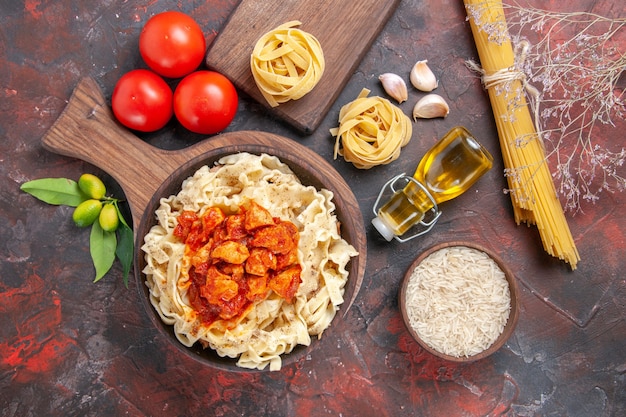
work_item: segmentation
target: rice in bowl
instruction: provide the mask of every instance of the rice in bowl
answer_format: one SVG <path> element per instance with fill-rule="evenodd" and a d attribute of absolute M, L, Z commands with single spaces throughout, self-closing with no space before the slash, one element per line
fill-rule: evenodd
<path fill-rule="evenodd" d="M 428 251 L 416 260 L 407 273 L 400 293 L 400 303 L 405 323 L 414 337 L 424 348 L 437 355 L 454 361 L 473 360 L 484 357 L 496 350 L 504 343 L 512 331 L 517 318 L 516 285 L 510 272 L 491 254 L 482 248 L 464 244 L 444 244 Z"/>

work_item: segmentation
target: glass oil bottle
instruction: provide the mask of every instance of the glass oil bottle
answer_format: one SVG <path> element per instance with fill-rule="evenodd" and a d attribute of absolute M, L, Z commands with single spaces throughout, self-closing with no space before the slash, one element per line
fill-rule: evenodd
<path fill-rule="evenodd" d="M 371 222 L 381 235 L 388 241 L 395 239 L 403 242 L 428 232 L 435 224 L 441 213 L 437 205 L 456 197 L 464 192 L 492 167 L 493 159 L 489 152 L 463 127 L 458 126 L 453 128 L 444 136 L 423 156 L 412 178 L 403 174 L 395 177 L 385 184 L 374 206 L 375 217 Z M 379 208 L 380 201 L 387 187 L 391 188 L 394 195 Z M 407 238 L 401 237 L 418 222 L 422 226 L 421 230 Z M 402 188 L 396 190 L 397 184 L 401 184 Z M 427 214 L 431 215 L 429 220 L 425 219 Z"/>

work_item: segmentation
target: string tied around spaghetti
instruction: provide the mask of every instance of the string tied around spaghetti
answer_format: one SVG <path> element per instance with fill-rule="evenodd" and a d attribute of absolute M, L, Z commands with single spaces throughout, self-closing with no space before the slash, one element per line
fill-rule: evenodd
<path fill-rule="evenodd" d="M 500 85 L 509 84 L 514 81 L 520 81 L 526 93 L 530 105 L 533 112 L 534 123 L 536 132 L 542 147 L 544 146 L 541 131 L 539 111 L 540 94 L 539 90 L 528 82 L 528 78 L 523 70 L 523 65 L 526 59 L 530 46 L 529 42 L 524 40 L 519 43 L 515 48 L 515 61 L 514 65 L 507 68 L 503 68 L 490 74 L 487 73 L 479 64 L 472 60 L 467 60 L 466 65 L 469 69 L 481 75 L 481 80 L 484 88 L 488 90 L 496 87 Z"/>

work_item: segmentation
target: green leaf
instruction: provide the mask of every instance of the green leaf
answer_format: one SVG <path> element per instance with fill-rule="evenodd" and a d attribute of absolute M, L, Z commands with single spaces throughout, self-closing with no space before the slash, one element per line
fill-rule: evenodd
<path fill-rule="evenodd" d="M 125 220 L 120 210 L 119 205 L 119 200 L 115 199 L 113 202 L 114 205 L 117 211 L 117 213 L 121 223 L 127 227 L 130 228 L 130 227 L 126 221 Z"/>
<path fill-rule="evenodd" d="M 123 268 L 123 278 L 125 286 L 128 288 L 128 277 L 130 269 L 132 265 L 134 253 L 134 237 L 133 232 L 120 215 L 120 220 L 122 220 L 121 226 L 118 230 L 119 239 L 116 251 L 115 253 Z"/>
<path fill-rule="evenodd" d="M 80 189 L 77 182 L 70 179 L 62 178 L 46 178 L 29 181 L 21 185 L 20 189 L 44 202 L 54 205 L 65 205 L 75 207 L 88 198 Z"/>
<path fill-rule="evenodd" d="M 90 237 L 90 251 L 92 259 L 96 272 L 95 282 L 99 281 L 111 268 L 115 259 L 115 255 L 117 243 L 115 232 L 107 232 L 103 230 L 97 221 L 92 226 Z"/>

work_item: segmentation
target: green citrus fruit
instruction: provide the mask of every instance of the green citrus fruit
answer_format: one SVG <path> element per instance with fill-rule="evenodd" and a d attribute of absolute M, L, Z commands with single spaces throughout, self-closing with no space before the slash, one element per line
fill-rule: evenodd
<path fill-rule="evenodd" d="M 72 217 L 76 225 L 80 227 L 86 227 L 92 225 L 99 216 L 102 209 L 102 202 L 98 200 L 94 199 L 89 199 L 79 204 L 75 209 L 73 213 Z"/>
<path fill-rule="evenodd" d="M 113 232 L 118 228 L 119 224 L 119 219 L 116 207 L 112 204 L 105 204 L 100 212 L 99 217 L 99 222 L 101 227 L 104 231 Z"/>
<path fill-rule="evenodd" d="M 90 198 L 98 200 L 103 198 L 106 193 L 106 188 L 103 182 L 96 176 L 92 174 L 85 173 L 79 178 L 78 183 L 79 188 Z"/>

